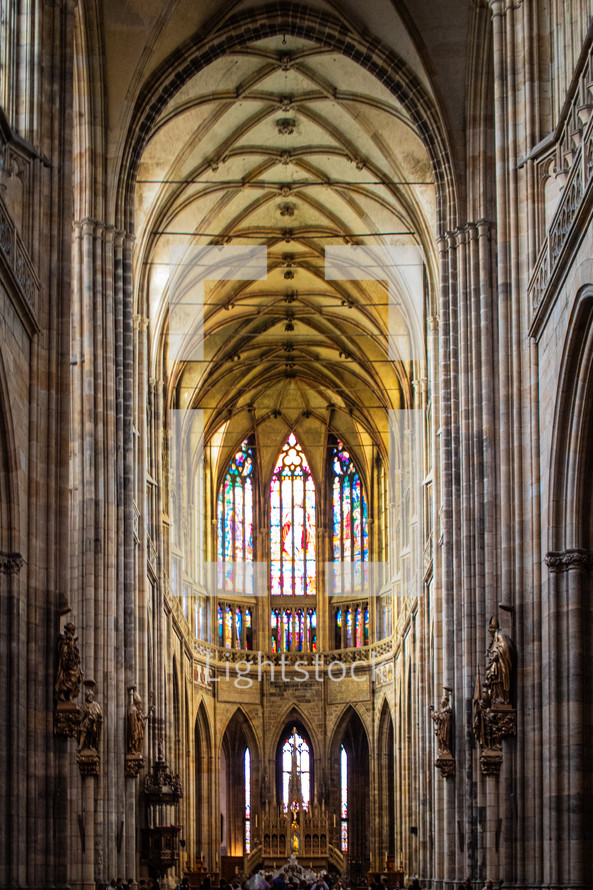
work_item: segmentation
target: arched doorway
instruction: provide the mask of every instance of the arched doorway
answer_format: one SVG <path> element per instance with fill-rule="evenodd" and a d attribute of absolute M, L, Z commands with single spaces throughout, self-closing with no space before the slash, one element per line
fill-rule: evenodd
<path fill-rule="evenodd" d="M 330 809 L 339 815 L 339 829 L 336 840 L 344 856 L 351 881 L 363 879 L 370 867 L 370 832 L 371 810 L 369 746 L 367 732 L 357 711 L 350 705 L 342 716 L 334 735 L 331 750 L 331 774 Z"/>

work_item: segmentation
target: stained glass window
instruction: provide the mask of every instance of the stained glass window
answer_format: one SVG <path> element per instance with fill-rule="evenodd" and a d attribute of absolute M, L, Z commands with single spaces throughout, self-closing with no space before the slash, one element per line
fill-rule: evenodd
<path fill-rule="evenodd" d="M 340 810 L 341 822 L 341 849 L 344 853 L 348 851 L 348 759 L 346 751 L 342 744 L 340 752 L 340 776 L 341 782 L 340 786 L 341 792 Z"/>
<path fill-rule="evenodd" d="M 332 451 L 333 495 L 333 559 L 343 563 L 342 569 L 336 572 L 334 578 L 334 593 L 349 593 L 353 591 L 361 591 L 365 583 L 364 565 L 368 560 L 368 537 L 367 506 L 359 473 L 349 453 L 345 448 L 342 442 L 338 440 Z"/>
<path fill-rule="evenodd" d="M 315 537 L 316 503 L 314 482 L 305 456 L 295 437 L 291 432 L 281 452 L 274 470 L 270 487 L 271 531 L 271 594 L 285 596 L 316 595 L 316 546 Z"/>
<path fill-rule="evenodd" d="M 317 651 L 317 633 L 316 610 L 311 608 L 307 610 L 307 647 L 309 651 L 313 652 Z"/>
<path fill-rule="evenodd" d="M 294 726 L 285 738 L 282 748 L 282 798 L 284 811 L 309 808 L 311 790 L 310 785 L 310 761 L 311 755 L 308 743 L 299 733 Z"/>
<path fill-rule="evenodd" d="M 233 605 L 226 603 L 218 603 L 218 645 L 225 648 L 241 649 L 245 648 L 249 650 L 252 646 L 252 613 L 250 608 L 245 609 L 241 606 Z"/>
<path fill-rule="evenodd" d="M 250 750 L 246 748 L 244 757 L 245 789 L 245 853 L 248 854 L 251 852 L 251 765 Z"/>
<path fill-rule="evenodd" d="M 369 628 L 370 616 L 368 603 L 361 603 L 356 605 L 345 605 L 335 609 L 334 638 L 335 649 L 365 646 L 369 644 Z"/>
<path fill-rule="evenodd" d="M 249 650 L 253 649 L 252 626 L 252 616 L 251 609 L 247 607 L 245 614 L 245 648 Z"/>
<path fill-rule="evenodd" d="M 280 643 L 281 637 L 280 633 L 281 619 L 281 611 L 277 609 L 272 611 L 271 618 L 271 648 L 272 652 L 280 652 Z"/>
<path fill-rule="evenodd" d="M 271 646 L 272 652 L 304 651 L 313 652 L 317 651 L 317 625 L 315 608 L 301 609 L 274 609 L 271 613 Z"/>
<path fill-rule="evenodd" d="M 231 607 L 227 604 L 224 610 L 224 639 L 223 644 L 225 648 L 232 648 L 233 624 L 233 616 Z"/>
<path fill-rule="evenodd" d="M 252 450 L 246 438 L 231 462 L 219 491 L 217 509 L 218 543 L 218 552 L 217 583 L 220 590 L 237 593 L 250 592 L 248 587 L 251 582 L 245 570 L 245 564 L 253 561 L 253 457 Z"/>

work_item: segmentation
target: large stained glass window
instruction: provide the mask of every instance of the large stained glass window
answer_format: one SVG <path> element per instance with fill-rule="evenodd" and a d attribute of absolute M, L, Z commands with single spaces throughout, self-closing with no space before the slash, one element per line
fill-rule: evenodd
<path fill-rule="evenodd" d="M 315 537 L 316 503 L 314 482 L 305 456 L 295 437 L 291 432 L 281 452 L 274 470 L 270 487 L 271 531 L 271 594 L 279 596 L 316 595 L 316 546 Z"/>
<path fill-rule="evenodd" d="M 302 809 L 307 810 L 309 806 L 311 793 L 311 771 L 310 767 L 311 759 L 311 753 L 308 743 L 299 733 L 295 726 L 286 736 L 282 746 L 282 799 L 284 811 Z"/>
<path fill-rule="evenodd" d="M 342 744 L 340 754 L 340 788 L 341 794 L 340 805 L 341 827 L 341 848 L 342 852 L 348 852 L 348 761 L 347 752 Z"/>
<path fill-rule="evenodd" d="M 243 443 L 231 462 L 219 491 L 217 509 L 218 539 L 218 561 L 217 582 L 219 590 L 235 593 L 250 593 L 249 586 L 252 582 L 246 571 L 246 563 L 253 563 L 253 455 L 247 439 Z"/>
<path fill-rule="evenodd" d="M 251 763 L 250 750 L 246 748 L 244 757 L 245 799 L 245 854 L 251 853 Z"/>
<path fill-rule="evenodd" d="M 332 488 L 333 494 L 333 560 L 342 563 L 342 567 L 334 573 L 334 593 L 348 593 L 361 591 L 365 584 L 364 564 L 368 561 L 368 537 L 367 506 L 360 477 L 351 456 L 339 439 L 332 449 L 331 462 L 333 478 Z"/>

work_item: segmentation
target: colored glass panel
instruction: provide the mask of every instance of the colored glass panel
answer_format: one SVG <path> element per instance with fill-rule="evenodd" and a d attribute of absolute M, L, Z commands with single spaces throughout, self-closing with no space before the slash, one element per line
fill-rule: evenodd
<path fill-rule="evenodd" d="M 282 749 L 282 798 L 284 811 L 309 808 L 311 792 L 310 781 L 310 760 L 311 756 L 309 746 L 305 739 L 298 732 L 294 726 L 290 734 L 286 736 Z"/>
<path fill-rule="evenodd" d="M 348 849 L 348 760 L 346 750 L 342 744 L 340 754 L 340 804 L 341 826 L 341 850 L 346 853 Z"/>
<path fill-rule="evenodd" d="M 219 491 L 217 506 L 218 551 L 217 582 L 219 589 L 228 592 L 241 593 L 250 592 L 247 588 L 249 578 L 245 564 L 253 561 L 253 453 L 246 439 L 231 461 Z"/>
<path fill-rule="evenodd" d="M 251 853 L 251 761 L 249 749 L 246 747 L 244 759 L 244 774 L 245 796 L 245 853 Z"/>
<path fill-rule="evenodd" d="M 347 647 L 352 647 L 352 621 L 353 617 L 352 613 L 352 609 L 348 608 L 346 611 L 346 643 Z"/>
<path fill-rule="evenodd" d="M 241 608 L 237 607 L 235 611 L 235 648 L 242 648 L 242 627 L 243 621 Z"/>
<path fill-rule="evenodd" d="M 227 605 L 224 611 L 224 648 L 231 648 L 232 644 L 233 626 L 233 615 L 231 607 Z"/>
<path fill-rule="evenodd" d="M 290 434 L 278 458 L 270 486 L 271 562 L 271 595 L 291 596 L 296 595 L 314 595 L 316 591 L 316 553 L 315 546 L 316 498 L 314 482 L 305 456 L 294 434 Z"/>
<path fill-rule="evenodd" d="M 302 610 L 297 610 L 295 613 L 295 627 L 294 632 L 295 650 L 301 652 L 304 648 L 304 616 Z"/>
<path fill-rule="evenodd" d="M 368 561 L 368 534 L 367 507 L 360 476 L 351 457 L 342 442 L 338 440 L 332 451 L 332 461 L 333 481 L 332 485 L 333 501 L 333 556 L 335 561 L 341 561 L 345 563 L 344 569 L 335 573 L 334 593 L 346 593 L 363 589 L 365 581 L 363 564 Z"/>
<path fill-rule="evenodd" d="M 218 605 L 218 634 L 219 646 L 223 647 L 223 613 L 222 606 Z"/>
<path fill-rule="evenodd" d="M 307 638 L 308 650 L 312 652 L 317 651 L 317 632 L 316 609 L 307 609 Z"/>
<path fill-rule="evenodd" d="M 280 649 L 280 610 L 273 610 L 271 617 L 271 646 L 272 652 L 278 652 Z"/>
<path fill-rule="evenodd" d="M 253 649 L 252 626 L 252 616 L 251 609 L 247 608 L 245 612 L 245 648 L 249 650 Z"/>

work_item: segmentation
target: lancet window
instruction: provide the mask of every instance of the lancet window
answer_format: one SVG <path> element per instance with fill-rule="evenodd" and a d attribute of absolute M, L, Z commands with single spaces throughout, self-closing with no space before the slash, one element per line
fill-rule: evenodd
<path fill-rule="evenodd" d="M 247 438 L 233 457 L 219 490 L 217 508 L 218 542 L 217 567 L 217 585 L 220 592 L 241 594 L 251 592 L 252 580 L 248 564 L 253 563 L 253 454 Z"/>
<path fill-rule="evenodd" d="M 282 802 L 285 813 L 289 810 L 294 811 L 301 809 L 308 810 L 311 797 L 311 751 L 307 740 L 301 735 L 295 725 L 284 737 L 281 750 Z"/>

